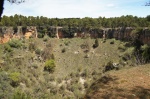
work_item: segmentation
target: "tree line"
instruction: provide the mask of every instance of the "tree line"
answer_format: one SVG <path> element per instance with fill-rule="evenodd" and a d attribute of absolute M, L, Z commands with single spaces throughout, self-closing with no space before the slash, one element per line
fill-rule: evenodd
<path fill-rule="evenodd" d="M 3 16 L 1 22 L 0 21 L 0 26 L 33 26 L 55 26 L 70 27 L 89 28 L 89 29 L 92 28 L 108 28 L 125 27 L 146 27 L 150 26 L 150 22 L 147 20 L 149 20 L 149 16 L 145 17 L 140 17 L 129 15 L 118 17 L 107 18 L 103 17 L 93 18 L 89 17 L 79 18 L 49 18 L 41 16 L 39 16 L 35 17 L 31 16 L 26 17 L 28 16 L 19 15 L 15 14 L 14 16 Z"/>

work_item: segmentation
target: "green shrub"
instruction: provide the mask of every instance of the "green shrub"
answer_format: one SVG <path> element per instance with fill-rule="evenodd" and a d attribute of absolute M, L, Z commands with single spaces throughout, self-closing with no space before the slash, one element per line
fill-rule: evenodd
<path fill-rule="evenodd" d="M 38 48 L 38 49 L 35 50 L 35 53 L 39 55 L 41 55 L 42 51 L 42 50 Z"/>
<path fill-rule="evenodd" d="M 81 74 L 81 77 L 85 77 L 86 78 L 88 76 L 88 72 L 86 68 Z"/>
<path fill-rule="evenodd" d="M 20 91 L 18 91 L 14 93 L 13 98 L 14 99 L 31 99 L 31 96 L 24 93 Z"/>
<path fill-rule="evenodd" d="M 62 51 L 62 53 L 66 52 L 66 48 L 63 48 Z"/>
<path fill-rule="evenodd" d="M 52 47 L 48 47 L 44 48 L 41 54 L 41 56 L 44 60 L 53 59 L 54 59 L 54 54 L 52 52 Z"/>
<path fill-rule="evenodd" d="M 33 52 L 34 50 L 35 52 L 36 47 L 35 43 L 31 42 L 30 44 L 29 42 L 29 51 Z"/>
<path fill-rule="evenodd" d="M 44 36 L 43 41 L 46 42 L 47 42 L 49 37 L 48 36 Z"/>
<path fill-rule="evenodd" d="M 0 99 L 11 99 L 12 95 L 13 88 L 12 87 L 10 84 L 10 82 L 7 72 L 3 71 L 1 71 L 0 74 Z"/>
<path fill-rule="evenodd" d="M 10 46 L 9 44 L 5 44 L 4 47 L 5 51 L 8 52 L 12 52 L 13 50 Z"/>
<path fill-rule="evenodd" d="M 36 69 L 38 68 L 38 65 L 35 63 L 33 63 L 32 66 L 35 70 Z"/>
<path fill-rule="evenodd" d="M 114 44 L 114 41 L 111 41 L 110 44 Z"/>
<path fill-rule="evenodd" d="M 107 41 L 105 40 L 101 43 L 105 43 Z"/>
<path fill-rule="evenodd" d="M 97 48 L 99 45 L 98 39 L 95 39 L 95 43 L 93 44 L 93 48 Z"/>
<path fill-rule="evenodd" d="M 111 61 L 110 61 L 105 65 L 104 72 L 106 72 L 112 70 L 116 67 L 113 66 L 113 62 Z"/>
<path fill-rule="evenodd" d="M 65 41 L 64 43 L 67 47 L 69 45 L 70 41 Z"/>
<path fill-rule="evenodd" d="M 14 87 L 18 86 L 20 81 L 20 73 L 16 72 L 14 72 L 10 74 L 9 77 L 11 81 L 11 85 Z"/>
<path fill-rule="evenodd" d="M 150 46 L 146 45 L 142 47 L 143 52 L 142 55 L 142 56 L 145 62 L 146 60 L 146 62 L 150 61 Z"/>
<path fill-rule="evenodd" d="M 87 82 L 84 83 L 84 88 L 88 88 L 89 87 L 89 83 Z"/>
<path fill-rule="evenodd" d="M 118 51 L 119 49 L 122 53 L 123 52 L 126 50 L 126 47 L 123 45 L 121 45 L 118 47 Z"/>
<path fill-rule="evenodd" d="M 43 33 L 39 33 L 38 31 L 38 38 L 43 38 L 44 36 L 44 34 Z"/>
<path fill-rule="evenodd" d="M 45 65 L 44 70 L 49 72 L 51 72 L 49 73 L 54 72 L 55 66 L 56 68 L 55 61 L 52 59 L 48 60 L 45 62 Z"/>
<path fill-rule="evenodd" d="M 22 45 L 21 41 L 19 40 L 12 39 L 12 40 L 7 43 L 11 46 L 10 47 L 16 48 L 20 48 Z"/>

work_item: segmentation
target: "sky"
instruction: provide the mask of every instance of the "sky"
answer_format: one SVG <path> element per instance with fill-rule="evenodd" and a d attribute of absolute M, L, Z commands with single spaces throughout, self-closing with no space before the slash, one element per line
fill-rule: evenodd
<path fill-rule="evenodd" d="M 27 16 L 42 16 L 50 18 L 79 18 L 90 17 L 94 18 L 103 17 L 109 18 L 110 17 L 119 17 L 123 15 L 131 15 L 141 17 L 145 17 L 148 15 L 150 15 L 150 6 L 144 6 L 147 1 L 148 3 L 148 0 L 26 0 L 26 2 L 19 4 L 14 4 L 10 3 L 6 0 L 5 0 L 4 7 L 3 15 L 5 15 L 9 16 L 17 14 Z"/>

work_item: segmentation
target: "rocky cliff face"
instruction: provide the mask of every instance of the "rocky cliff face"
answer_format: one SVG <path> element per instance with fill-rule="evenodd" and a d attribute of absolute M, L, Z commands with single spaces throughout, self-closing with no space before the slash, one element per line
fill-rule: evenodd
<path fill-rule="evenodd" d="M 105 33 L 107 38 L 114 38 L 119 40 L 130 41 L 132 39 L 132 35 L 134 34 L 132 34 L 135 29 L 136 31 L 136 29 L 131 27 L 127 27 L 125 28 L 120 28 L 114 29 L 110 29 L 106 31 L 104 29 L 105 32 L 103 33 Z M 139 39 L 145 44 L 146 44 L 150 45 L 150 30 L 148 28 L 144 28 L 143 29 L 142 28 L 140 32 L 139 36 L 140 34 Z"/>
<path fill-rule="evenodd" d="M 86 37 L 97 38 L 115 38 L 115 39 L 128 41 L 131 40 L 132 36 L 132 31 L 136 29 L 131 27 L 121 28 L 123 27 L 115 28 L 109 28 L 93 29 L 89 29 L 79 28 L 81 29 L 76 28 L 72 28 L 64 29 L 63 27 L 59 28 L 55 27 L 49 27 L 47 30 L 47 34 L 52 37 L 63 38 L 81 37 L 82 38 Z M 21 27 L 17 27 L 17 31 L 16 29 L 15 31 L 13 27 L 0 27 L 0 43 L 5 43 L 9 41 L 9 40 L 13 38 L 17 38 L 19 39 L 25 37 L 23 38 L 29 39 L 31 37 L 37 38 L 38 35 L 37 31 L 39 31 L 36 27 L 30 26 L 29 28 L 29 26 L 25 28 L 20 26 Z M 140 34 L 140 38 L 139 38 L 143 43 L 148 44 L 150 45 L 150 29 L 146 28 L 143 28 Z"/>
<path fill-rule="evenodd" d="M 73 37 L 79 37 L 83 38 L 84 37 L 99 38 L 104 38 L 109 39 L 114 38 L 118 40 L 130 41 L 132 38 L 132 33 L 135 29 L 136 31 L 136 28 L 129 27 L 123 28 L 119 27 L 121 28 L 109 28 L 95 29 L 91 29 L 87 31 L 88 30 L 84 31 L 86 30 L 74 30 L 75 32 L 73 34 Z M 146 28 L 143 28 L 142 30 L 141 28 L 140 35 L 139 39 L 145 44 L 146 44 L 150 45 L 150 29 Z M 69 34 L 71 33 L 67 33 L 62 30 L 59 30 L 59 34 L 58 32 L 59 38 L 65 38 L 72 37 L 72 35 Z"/>
<path fill-rule="evenodd" d="M 25 38 L 27 39 L 31 37 L 37 37 L 37 31 L 36 27 L 30 26 L 32 27 L 24 27 L 26 28 L 19 26 L 17 28 L 9 27 L 0 27 L 0 44 L 5 43 L 14 38 L 18 39 Z"/>

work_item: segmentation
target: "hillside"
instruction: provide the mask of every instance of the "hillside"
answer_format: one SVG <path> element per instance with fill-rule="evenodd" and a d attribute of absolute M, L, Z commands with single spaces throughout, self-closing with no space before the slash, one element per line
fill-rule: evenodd
<path fill-rule="evenodd" d="M 107 75 L 103 77 L 93 83 L 88 90 L 86 97 L 86 98 L 91 99 L 126 99 L 149 99 L 150 97 L 150 78 L 149 80 L 150 74 L 150 65 L 148 64 L 146 65 L 142 65 L 137 67 L 127 68 L 117 71 L 112 71 L 106 74 Z"/>
<path fill-rule="evenodd" d="M 94 89 L 90 91 L 94 83 L 97 87 L 97 88 L 101 87 L 101 82 L 100 85 L 95 83 L 99 79 L 103 79 L 103 76 L 111 75 L 113 80 L 115 76 L 119 79 L 122 79 L 117 81 L 122 83 L 118 86 L 121 89 L 130 84 L 130 80 L 135 82 L 142 85 L 138 85 L 144 88 L 149 88 L 149 83 L 148 77 L 149 73 L 148 69 L 149 64 L 146 66 L 134 67 L 132 66 L 137 66 L 135 62 L 131 59 L 125 60 L 124 61 L 125 55 L 130 55 L 132 51 L 133 47 L 125 47 L 126 42 L 122 42 L 118 40 L 112 39 L 98 39 L 98 46 L 94 47 L 92 46 L 96 43 L 96 39 L 86 38 L 59 39 L 46 37 L 40 39 L 36 38 L 25 39 L 19 40 L 13 39 L 7 43 L 0 46 L 0 83 L 1 81 L 0 88 L 0 98 L 15 98 L 13 99 L 25 97 L 23 98 L 27 99 L 31 98 L 36 99 L 66 99 L 71 98 L 75 99 L 82 98 L 86 96 L 93 98 L 100 94 Z M 113 67 L 106 69 L 107 63 L 118 64 L 118 67 Z M 102 90 L 106 96 L 107 90 L 109 94 L 107 87 Z M 130 77 L 136 77 L 133 79 L 129 78 L 129 82 L 126 74 L 130 74 Z M 136 73 L 140 71 L 144 74 L 133 74 L 134 70 Z M 131 85 L 125 90 L 131 89 Z M 140 80 L 135 81 L 139 78 Z"/>

